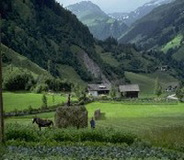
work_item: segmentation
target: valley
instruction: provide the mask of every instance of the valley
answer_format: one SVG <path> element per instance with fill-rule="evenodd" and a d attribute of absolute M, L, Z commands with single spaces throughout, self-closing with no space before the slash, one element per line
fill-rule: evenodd
<path fill-rule="evenodd" d="M 128 13 L 123 12 L 109 12 L 101 10 L 107 5 L 99 6 L 93 1 L 79 1 L 75 4 L 63 5 L 65 1 L 45 0 L 3 0 L 0 4 L 1 28 L 0 54 L 2 55 L 2 86 L 1 90 L 3 97 L 3 106 L 0 102 L 0 109 L 3 109 L 0 119 L 0 159 L 4 160 L 11 159 L 39 160 L 82 159 L 121 159 L 134 160 L 143 159 L 147 160 L 184 159 L 184 122 L 184 50 L 184 42 L 183 17 L 184 4 L 183 0 L 151 0 L 133 10 Z M 126 5 L 134 5 L 130 3 Z"/>

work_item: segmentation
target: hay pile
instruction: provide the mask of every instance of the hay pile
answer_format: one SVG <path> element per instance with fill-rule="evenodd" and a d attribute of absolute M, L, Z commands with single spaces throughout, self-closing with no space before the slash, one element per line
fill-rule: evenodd
<path fill-rule="evenodd" d="M 55 122 L 56 126 L 60 128 L 75 127 L 80 128 L 84 128 L 88 126 L 88 112 L 85 107 L 86 106 L 63 106 L 65 107 L 61 107 L 57 108 L 55 116 Z"/>
<path fill-rule="evenodd" d="M 96 109 L 98 110 L 95 110 L 94 114 L 95 120 L 105 120 L 106 118 L 105 117 L 105 113 L 102 113 L 100 109 Z"/>
<path fill-rule="evenodd" d="M 101 116 L 101 112 L 99 108 L 98 111 L 97 109 L 94 113 L 95 120 L 100 120 Z"/>

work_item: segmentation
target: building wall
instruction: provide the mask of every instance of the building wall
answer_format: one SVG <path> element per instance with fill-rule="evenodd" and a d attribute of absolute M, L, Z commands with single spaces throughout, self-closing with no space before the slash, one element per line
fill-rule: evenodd
<path fill-rule="evenodd" d="M 101 90 L 103 91 L 98 91 L 98 95 L 103 95 L 101 94 L 105 95 L 108 95 L 109 94 L 109 90 Z"/>
<path fill-rule="evenodd" d="M 126 92 L 126 95 L 125 93 L 126 98 L 138 98 L 138 96 L 139 92 L 133 91 L 135 92 Z"/>
<path fill-rule="evenodd" d="M 98 92 L 96 91 L 89 91 L 89 94 L 94 97 L 98 97 Z"/>
<path fill-rule="evenodd" d="M 133 92 L 125 92 L 121 93 L 122 96 L 126 98 L 138 98 L 139 94 L 139 92 L 135 91 L 131 91 Z"/>

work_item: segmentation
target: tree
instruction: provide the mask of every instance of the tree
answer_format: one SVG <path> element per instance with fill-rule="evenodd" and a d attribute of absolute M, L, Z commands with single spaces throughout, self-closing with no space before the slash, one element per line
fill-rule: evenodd
<path fill-rule="evenodd" d="M 55 102 L 55 96 L 53 92 L 52 99 L 53 105 Z"/>
<path fill-rule="evenodd" d="M 176 93 L 177 96 L 180 101 L 182 101 L 184 97 L 184 87 L 179 89 L 178 89 Z"/>
<path fill-rule="evenodd" d="M 115 86 L 112 86 L 109 94 L 111 98 L 114 98 L 112 99 L 116 98 L 116 95 L 117 91 Z"/>
<path fill-rule="evenodd" d="M 42 108 L 47 108 L 47 98 L 45 94 L 43 94 L 42 99 Z"/>
<path fill-rule="evenodd" d="M 176 91 L 176 95 L 181 102 L 184 97 L 184 83 L 180 83 L 180 84 L 177 90 Z"/>
<path fill-rule="evenodd" d="M 33 85 L 34 84 L 34 80 L 33 76 L 29 73 L 26 73 L 24 70 L 16 69 L 12 71 L 7 75 L 6 76 L 3 81 L 3 86 L 5 90 L 13 91 L 22 90 L 30 90 L 30 89 Z"/>
<path fill-rule="evenodd" d="M 76 85 L 73 87 L 73 91 L 80 102 L 81 101 L 82 101 L 86 99 L 86 88 L 82 87 L 78 85 Z"/>
<path fill-rule="evenodd" d="M 157 79 L 155 81 L 155 89 L 154 92 L 156 96 L 157 94 L 158 98 L 162 93 L 162 86 L 160 84 L 158 76 Z"/>
<path fill-rule="evenodd" d="M 51 60 L 48 60 L 47 63 L 47 69 L 50 74 L 51 72 Z"/>

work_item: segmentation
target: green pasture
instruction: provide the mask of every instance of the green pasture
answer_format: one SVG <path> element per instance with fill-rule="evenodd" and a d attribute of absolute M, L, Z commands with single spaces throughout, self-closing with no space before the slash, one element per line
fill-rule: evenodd
<path fill-rule="evenodd" d="M 25 93 L 14 92 L 16 93 L 10 92 L 6 92 L 4 93 L 3 94 L 4 104 L 4 108 L 5 112 L 8 112 L 16 110 L 22 110 L 27 109 L 31 106 L 33 108 L 40 108 L 42 105 L 42 98 L 43 94 L 29 93 L 25 92 Z M 46 94 L 48 105 L 49 106 L 50 106 L 62 103 L 67 101 L 67 97 L 66 95 L 54 94 Z"/>
<path fill-rule="evenodd" d="M 89 118 L 93 117 L 94 111 L 98 109 L 105 113 L 106 120 L 97 121 L 97 127 L 111 127 L 120 129 L 133 132 L 136 133 L 141 133 L 147 131 L 151 129 L 166 127 L 175 126 L 184 126 L 184 104 L 181 103 L 176 105 L 163 105 L 165 104 L 159 105 L 137 105 L 123 104 L 114 102 L 110 103 L 95 102 L 87 105 L 88 114 Z M 29 115 L 29 116 L 10 118 L 6 120 L 7 123 L 14 122 L 20 122 L 24 124 L 26 124 L 30 123 L 32 118 L 35 115 Z M 36 116 L 43 118 L 50 119 L 54 119 L 54 112 L 50 113 L 45 113 L 39 114 Z"/>
<path fill-rule="evenodd" d="M 96 129 L 106 129 L 107 131 L 112 128 L 112 129 L 116 129 L 125 132 L 131 133 L 136 135 L 141 139 L 148 142 L 155 146 L 168 148 L 171 149 L 175 149 L 180 151 L 184 151 L 184 109 L 184 103 L 172 104 L 166 104 L 156 105 L 152 104 L 148 105 L 130 104 L 125 104 L 118 102 L 96 102 L 86 105 L 89 119 L 93 116 L 95 110 L 100 109 L 105 115 L 105 120 L 96 121 Z M 32 115 L 21 117 L 17 117 L 9 118 L 5 120 L 5 124 L 16 123 L 24 125 L 28 125 L 32 126 L 32 118 L 35 116 L 45 119 L 49 119 L 54 120 L 54 112 L 49 113 L 44 113 L 36 115 Z M 37 127 L 35 123 L 35 127 Z"/>
<path fill-rule="evenodd" d="M 181 43 L 183 36 L 182 35 L 178 35 L 170 41 L 164 46 L 163 47 L 161 50 L 165 53 L 170 49 L 172 48 L 179 47 Z"/>
<path fill-rule="evenodd" d="M 155 128 L 169 127 L 170 126 L 180 125 L 184 126 L 184 104 L 172 105 L 129 105 L 118 103 L 92 103 L 87 106 L 89 113 L 89 117 L 92 117 L 95 110 L 99 108 L 103 112 L 104 112 L 106 116 L 106 120 L 103 120 L 96 123 L 100 127 L 104 126 L 107 127 L 120 128 L 124 130 L 131 131 L 136 132 L 134 133 L 140 132 L 138 133 Z"/>

